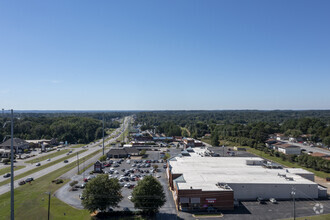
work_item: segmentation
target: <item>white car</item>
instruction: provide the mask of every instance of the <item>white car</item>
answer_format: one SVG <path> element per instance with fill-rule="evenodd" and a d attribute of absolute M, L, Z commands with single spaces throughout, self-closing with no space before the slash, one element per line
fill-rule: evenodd
<path fill-rule="evenodd" d="M 113 176 L 111 175 L 109 175 L 109 178 L 113 178 Z"/>
<path fill-rule="evenodd" d="M 115 174 L 119 174 L 118 170 L 115 170 L 114 172 Z"/>
<path fill-rule="evenodd" d="M 132 196 L 128 196 L 128 199 L 131 200 L 132 198 Z"/>

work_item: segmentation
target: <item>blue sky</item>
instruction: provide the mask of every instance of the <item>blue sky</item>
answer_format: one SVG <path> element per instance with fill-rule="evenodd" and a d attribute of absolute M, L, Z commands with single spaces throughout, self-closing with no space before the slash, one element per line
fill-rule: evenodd
<path fill-rule="evenodd" d="M 162 1 L 152 0 L 112 1 L 108 0 L 88 1 L 59 1 L 16 1 L 0 1 L 0 108 L 11 108 L 23 110 L 114 110 L 219 109 L 330 109 L 330 1 L 278 0 L 249 0 L 199 0 Z"/>

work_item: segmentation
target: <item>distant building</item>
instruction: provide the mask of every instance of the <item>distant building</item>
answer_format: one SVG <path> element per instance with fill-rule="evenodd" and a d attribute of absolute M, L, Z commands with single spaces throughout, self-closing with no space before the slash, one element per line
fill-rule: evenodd
<path fill-rule="evenodd" d="M 126 147 L 124 148 L 114 148 L 110 149 L 108 153 L 107 152 L 107 157 L 110 158 L 127 158 L 129 156 L 138 156 L 139 154 L 139 150 L 133 147 Z"/>
<path fill-rule="evenodd" d="M 13 145 L 14 153 L 16 154 L 23 153 L 25 149 L 29 149 L 29 143 L 22 139 L 18 138 L 13 138 Z M 11 148 L 11 139 L 7 139 L 6 141 L 1 144 L 0 145 L 0 152 L 2 155 L 2 157 L 6 157 L 10 152 Z"/>
<path fill-rule="evenodd" d="M 298 146 L 287 144 L 279 144 L 281 145 L 277 145 L 277 150 L 282 153 L 289 155 L 300 155 L 301 151 L 301 148 Z"/>

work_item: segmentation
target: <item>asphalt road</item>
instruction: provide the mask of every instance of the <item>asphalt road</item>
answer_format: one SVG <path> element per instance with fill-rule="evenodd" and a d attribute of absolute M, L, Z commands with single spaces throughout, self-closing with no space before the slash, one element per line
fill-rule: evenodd
<path fill-rule="evenodd" d="M 21 179 L 14 181 L 14 188 L 17 188 L 20 181 L 24 180 L 29 177 L 33 177 L 35 179 L 39 178 L 49 173 L 67 165 L 67 164 L 74 163 L 77 159 L 77 157 L 73 157 L 68 160 L 70 162 L 66 163 L 58 163 L 50 167 L 41 170 Z M 96 147 L 101 144 L 102 144 L 102 139 L 91 145 L 93 146 L 88 147 L 86 152 L 80 154 L 79 157 L 81 158 L 93 153 L 94 152 L 100 149 L 100 147 Z M 131 118 L 126 116 L 124 122 L 120 128 L 116 129 L 115 133 L 117 133 L 117 135 L 115 136 L 119 136 L 128 126 L 129 121 L 130 122 Z M 15 174 L 16 175 L 23 173 L 29 170 L 35 169 L 35 164 L 28 164 L 27 167 L 17 171 Z M 10 183 L 0 187 L 0 195 L 10 191 Z M 116 137 L 106 141 L 105 145 L 109 144 L 115 141 Z M 66 156 L 66 154 L 64 154 L 52 159 L 53 160 L 55 160 Z M 73 150 L 78 151 L 84 148 L 82 148 L 81 146 L 81 148 L 76 148 L 71 150 Z M 42 161 L 41 164 L 45 164 L 48 162 L 46 161 Z M 6 178 L 1 177 L 3 182 Z M 107 137 L 109 137 L 114 134 L 112 134 Z"/>
<path fill-rule="evenodd" d="M 322 154 L 330 155 L 330 151 L 329 150 L 317 147 L 311 147 L 307 145 L 305 145 L 301 143 L 297 143 L 286 141 L 281 141 L 283 142 L 294 145 L 299 146 L 301 148 L 306 150 L 306 152 L 312 151 L 313 152 L 324 153 Z"/>

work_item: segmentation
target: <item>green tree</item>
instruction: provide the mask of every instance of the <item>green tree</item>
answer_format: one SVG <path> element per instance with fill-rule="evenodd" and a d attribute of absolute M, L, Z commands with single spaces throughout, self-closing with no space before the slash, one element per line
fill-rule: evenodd
<path fill-rule="evenodd" d="M 144 149 L 140 151 L 140 155 L 142 156 L 146 154 L 146 150 Z"/>
<path fill-rule="evenodd" d="M 330 136 L 326 137 L 323 139 L 323 144 L 330 147 Z"/>
<path fill-rule="evenodd" d="M 211 145 L 214 146 L 219 146 L 219 137 L 217 133 L 216 133 L 212 135 L 211 140 Z"/>
<path fill-rule="evenodd" d="M 156 179 L 152 176 L 146 176 L 143 180 L 139 181 L 137 185 L 134 189 L 132 193 L 132 202 L 134 203 L 134 207 L 141 210 L 146 213 L 151 214 L 158 212 L 159 208 L 163 206 L 166 202 L 166 198 L 163 187 L 157 179 Z"/>
<path fill-rule="evenodd" d="M 108 175 L 99 175 L 95 178 L 88 182 L 82 194 L 85 200 L 82 200 L 83 207 L 91 212 L 98 210 L 105 211 L 109 207 L 116 207 L 122 199 L 121 191 L 121 187 L 119 184 L 118 180 L 114 178 L 110 179 L 109 180 Z"/>
<path fill-rule="evenodd" d="M 104 161 L 106 161 L 107 157 L 106 155 L 102 155 L 99 159 L 101 162 Z"/>

